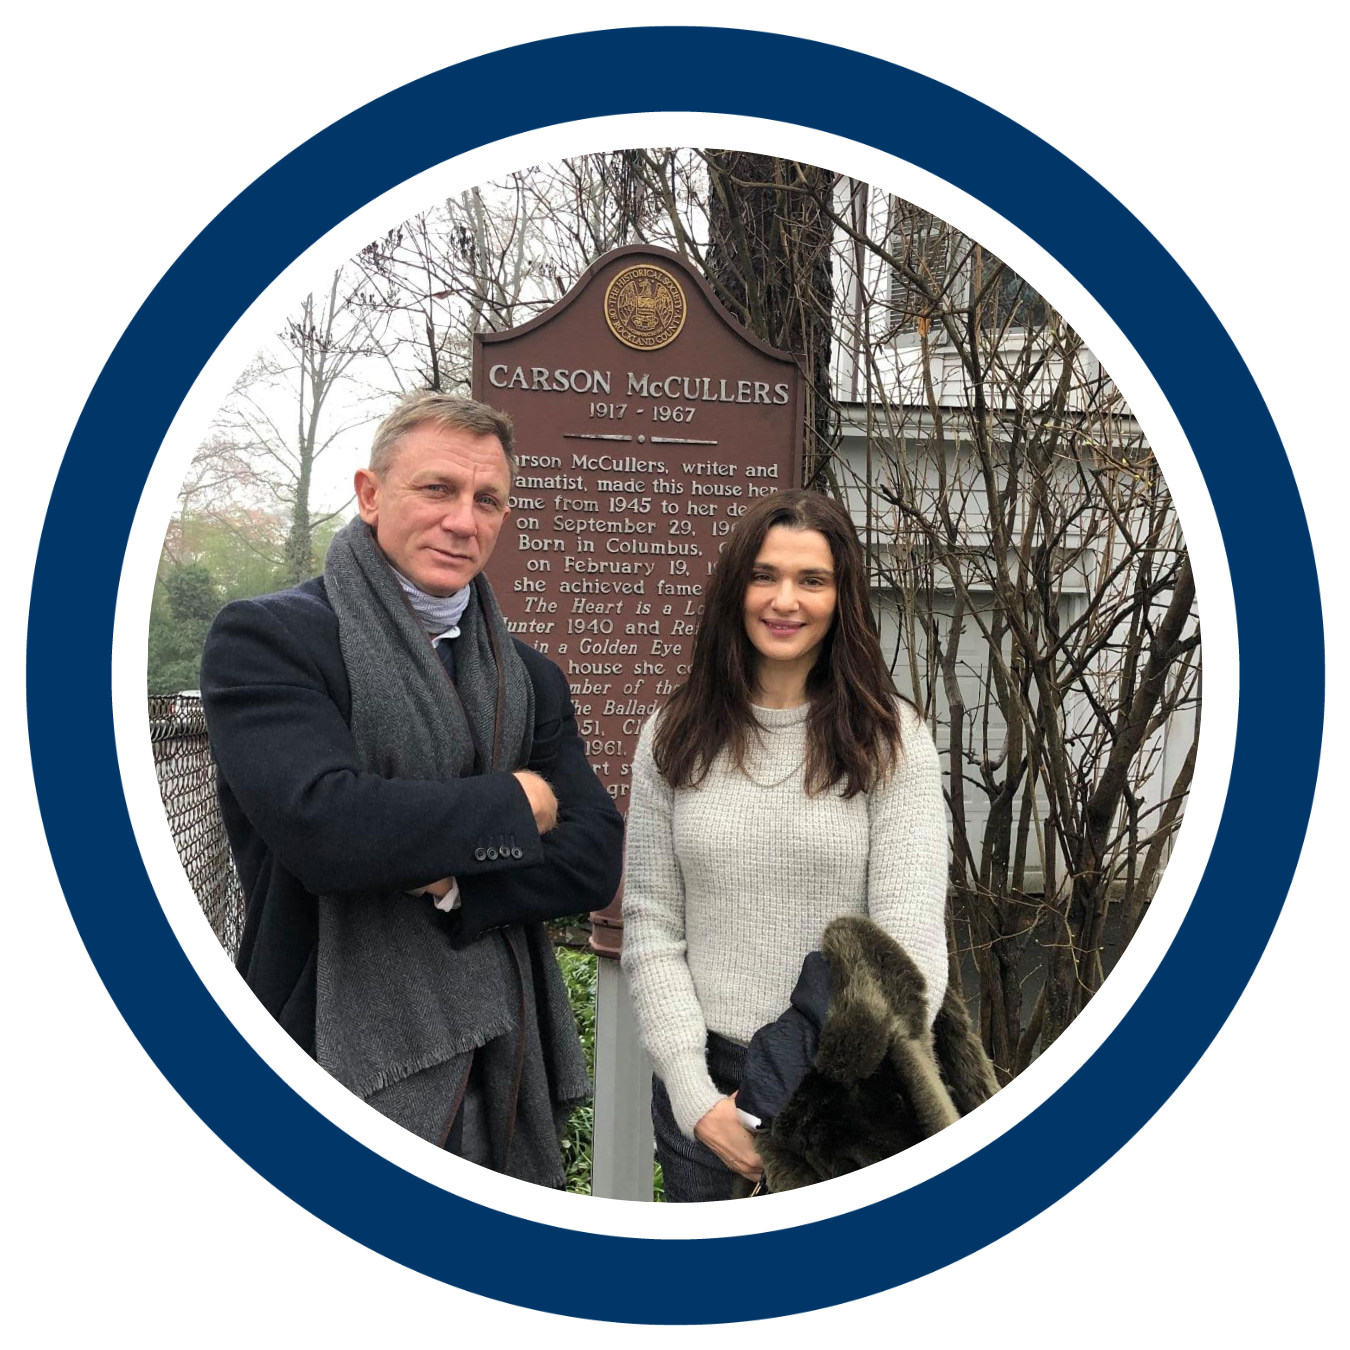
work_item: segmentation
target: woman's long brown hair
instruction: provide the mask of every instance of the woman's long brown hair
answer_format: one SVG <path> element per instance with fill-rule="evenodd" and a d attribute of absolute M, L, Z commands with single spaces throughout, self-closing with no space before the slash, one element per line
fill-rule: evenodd
<path fill-rule="evenodd" d="M 806 789 L 812 796 L 842 782 L 844 799 L 869 791 L 891 774 L 901 748 L 894 686 L 884 662 L 868 598 L 865 562 L 851 519 L 837 501 L 818 493 L 796 488 L 758 500 L 737 523 L 708 584 L 693 647 L 689 679 L 671 697 L 659 717 L 653 749 L 656 766 L 674 788 L 702 783 L 719 751 L 726 748 L 734 765 L 742 767 L 749 737 L 759 732 L 750 707 L 758 654 L 745 631 L 744 600 L 752 569 L 768 531 L 775 526 L 818 531 L 829 543 L 835 575 L 836 609 L 831 629 L 821 643 L 806 685 L 810 708 L 807 720 Z"/>

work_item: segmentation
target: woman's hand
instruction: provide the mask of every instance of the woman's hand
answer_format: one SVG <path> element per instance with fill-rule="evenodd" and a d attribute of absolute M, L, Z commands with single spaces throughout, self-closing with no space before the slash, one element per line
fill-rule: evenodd
<path fill-rule="evenodd" d="M 694 1128 L 696 1138 L 715 1153 L 728 1167 L 749 1180 L 756 1181 L 762 1176 L 763 1166 L 755 1146 L 753 1136 L 740 1121 L 735 1108 L 735 1094 L 722 1099 L 697 1122 Z"/>

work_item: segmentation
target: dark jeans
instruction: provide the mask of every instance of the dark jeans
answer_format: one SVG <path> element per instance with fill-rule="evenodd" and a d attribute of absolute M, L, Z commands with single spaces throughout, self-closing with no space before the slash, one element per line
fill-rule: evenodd
<path fill-rule="evenodd" d="M 652 1112 L 657 1156 L 662 1166 L 666 1200 L 670 1202 L 696 1202 L 732 1199 L 744 1193 L 743 1180 L 703 1144 L 686 1138 L 674 1120 L 667 1092 L 661 1080 L 653 1076 Z M 710 1075 L 719 1090 L 728 1095 L 737 1089 L 747 1049 L 710 1032 L 707 1047 L 707 1062 Z"/>

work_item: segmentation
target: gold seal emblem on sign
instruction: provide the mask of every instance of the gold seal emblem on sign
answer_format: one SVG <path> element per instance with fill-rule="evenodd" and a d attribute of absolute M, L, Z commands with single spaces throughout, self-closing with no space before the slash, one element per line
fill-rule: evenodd
<path fill-rule="evenodd" d="M 685 296 L 676 278 L 663 268 L 649 264 L 640 264 L 623 269 L 609 282 L 604 299 L 605 318 L 611 331 L 620 341 L 637 350 L 650 351 L 667 346 L 680 333 L 687 311 Z"/>

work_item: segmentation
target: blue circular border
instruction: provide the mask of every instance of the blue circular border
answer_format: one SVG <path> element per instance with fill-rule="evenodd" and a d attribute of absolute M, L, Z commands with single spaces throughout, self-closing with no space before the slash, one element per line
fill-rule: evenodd
<path fill-rule="evenodd" d="M 248 1164 L 319 1218 L 388 1257 L 460 1288 L 542 1311 L 628 1322 L 705 1323 L 773 1317 L 841 1303 L 902 1284 L 971 1253 L 1035 1216 L 1100 1166 L 1160 1107 L 1204 1051 L 1245 987 L 1275 923 L 1301 850 L 1319 759 L 1324 694 L 1321 610 L 1312 547 L 1291 471 L 1263 400 L 1225 331 L 1184 273 L 1143 226 L 1093 179 L 1024 128 L 944 84 L 857 52 L 753 31 L 644 27 L 565 36 L 479 57 L 404 86 L 331 125 L 266 172 L 212 221 L 170 269 L 129 325 L 88 399 L 57 478 L 37 558 L 28 639 L 29 730 L 36 783 L 50 849 L 84 943 L 114 1001 L 146 1051 L 196 1113 Z M 675 1241 L 594 1236 L 511 1217 L 440 1190 L 392 1165 L 340 1131 L 273 1074 L 212 1001 L 175 940 L 152 890 L 129 822 L 114 745 L 109 660 L 119 570 L 142 486 L 172 418 L 206 359 L 256 296 L 314 240 L 377 195 L 433 165 L 488 142 L 559 122 L 653 110 L 651 96 L 621 83 L 574 79 L 576 70 L 637 68 L 656 44 L 682 77 L 680 109 L 768 118 L 848 137 L 919 165 L 995 208 L 1066 266 L 1109 312 L 1153 372 L 1185 430 L 1204 475 L 1225 541 L 1236 603 L 1243 689 L 1263 695 L 1288 683 L 1287 649 L 1264 640 L 1273 606 L 1305 645 L 1281 737 L 1265 735 L 1242 700 L 1228 797 L 1207 871 L 1172 946 L 1140 998 L 1095 1055 L 1041 1107 L 979 1153 L 913 1189 L 846 1215 L 771 1234 Z M 69 650 L 66 598 L 81 594 L 89 660 L 52 661 L 52 650 Z M 606 1271 L 604 1307 L 578 1307 L 576 1271 L 588 1267 Z M 896 110 L 917 106 L 941 136 L 906 135 Z M 809 1252 L 810 1280 L 776 1279 Z M 92 856 L 106 882 L 92 891 L 84 883 Z M 70 550 L 68 522 L 79 516 L 82 547 Z M 71 768 L 78 765 L 80 810 L 71 810 Z M 89 511 L 89 482 L 103 494 L 98 513 Z M 1269 540 L 1279 540 L 1279 569 L 1271 567 Z M 849 90 L 848 99 L 816 97 L 816 91 Z"/>

